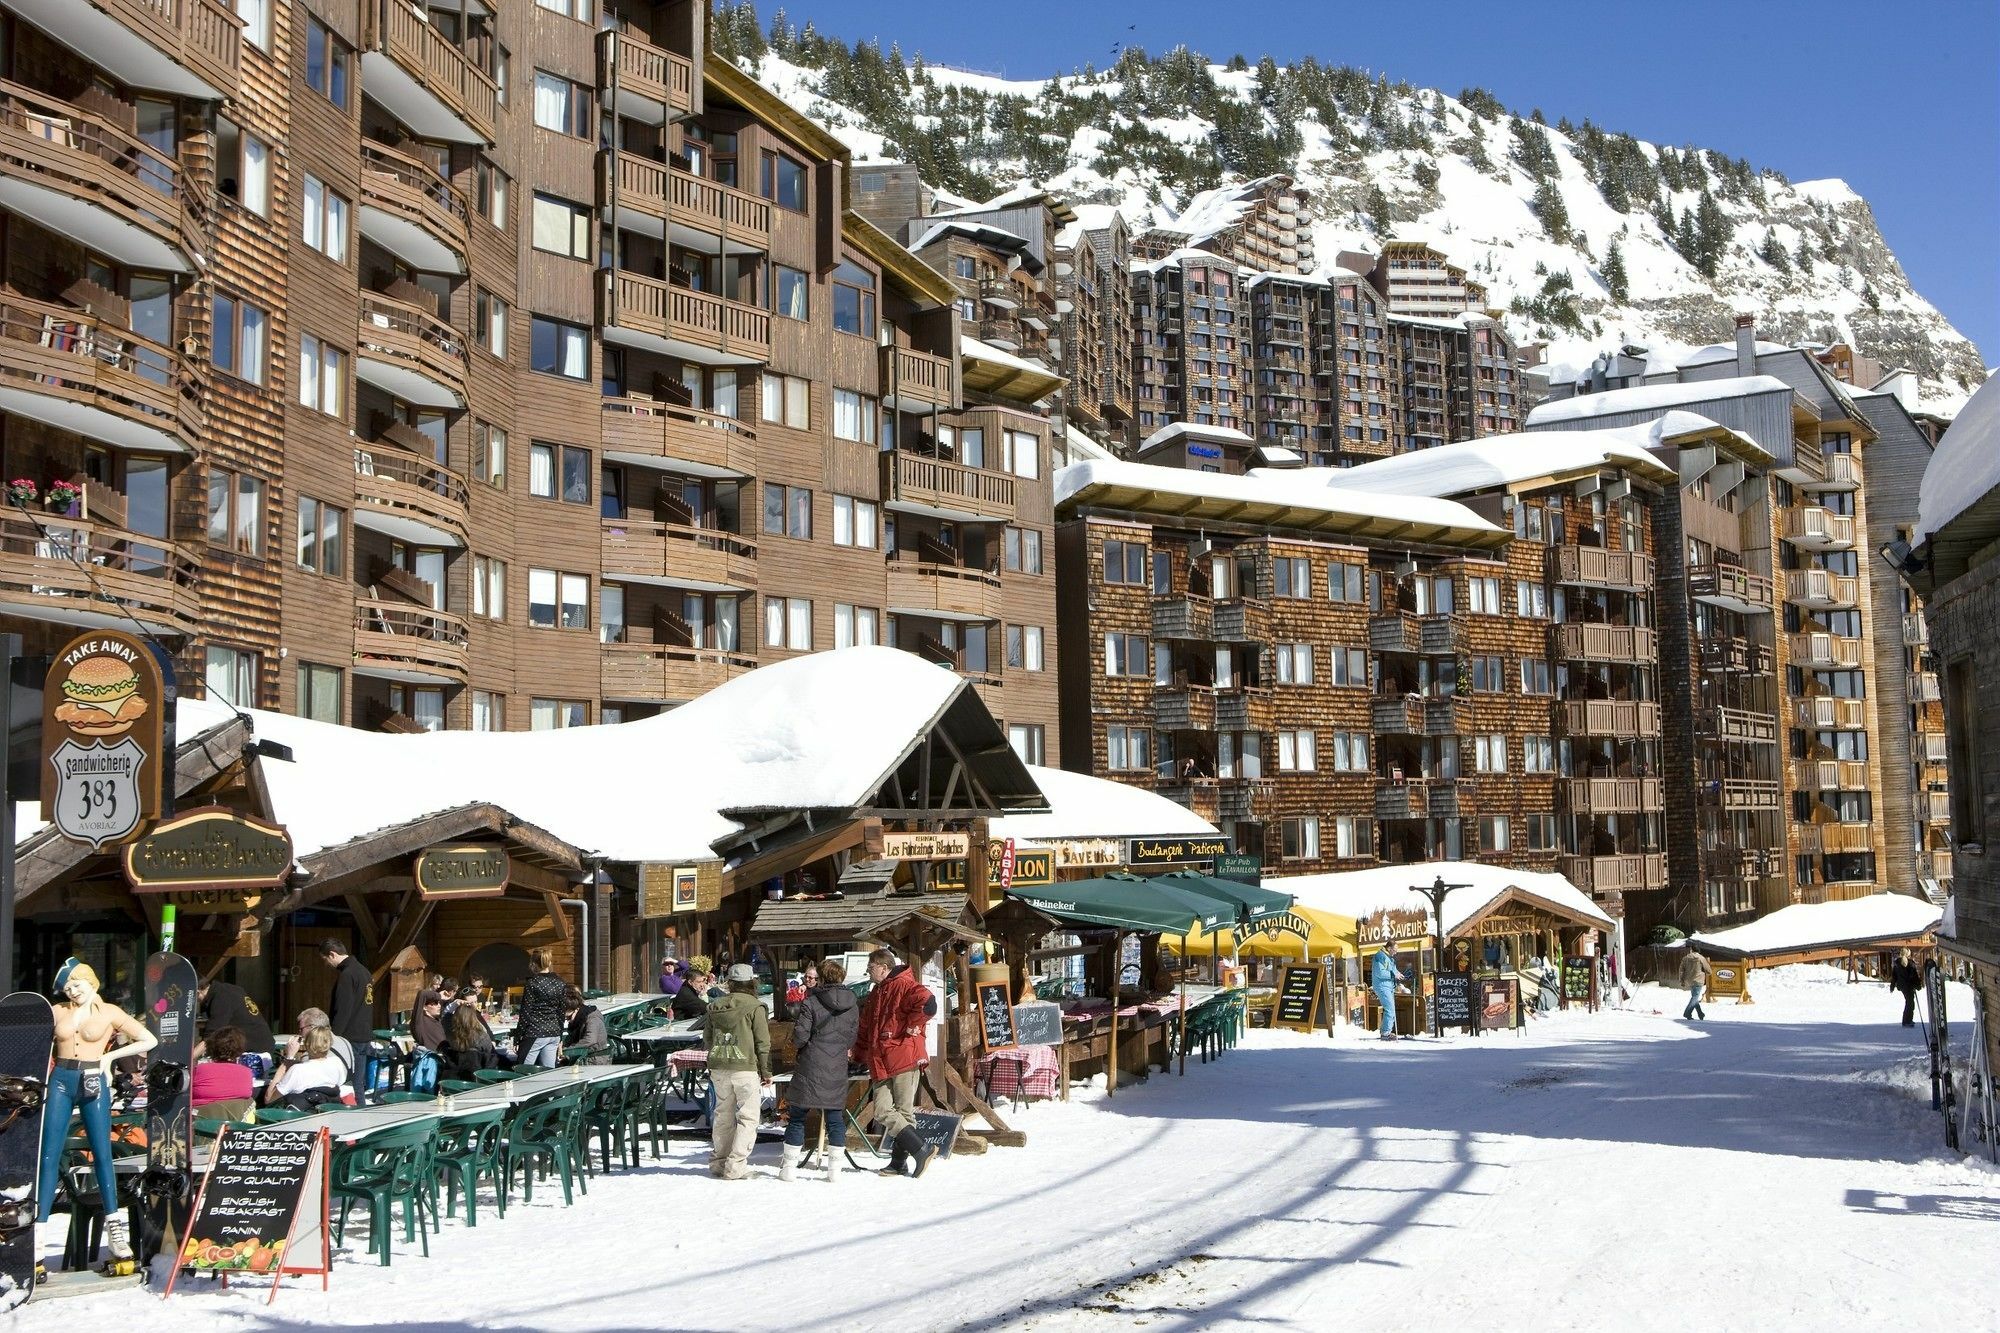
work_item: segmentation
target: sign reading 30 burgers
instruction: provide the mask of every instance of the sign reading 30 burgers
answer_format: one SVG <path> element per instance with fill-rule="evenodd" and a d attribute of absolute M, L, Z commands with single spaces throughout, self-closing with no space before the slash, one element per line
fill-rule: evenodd
<path fill-rule="evenodd" d="M 145 822 L 158 816 L 163 772 L 170 758 L 163 754 L 164 682 L 155 655 L 141 639 L 117 631 L 99 630 L 77 637 L 53 658 L 44 688 L 43 757 L 52 774 L 43 784 L 42 814 L 64 837 L 96 847 L 130 840 Z"/>

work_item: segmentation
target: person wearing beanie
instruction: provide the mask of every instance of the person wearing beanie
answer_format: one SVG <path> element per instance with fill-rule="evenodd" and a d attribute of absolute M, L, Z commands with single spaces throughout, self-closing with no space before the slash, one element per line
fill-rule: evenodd
<path fill-rule="evenodd" d="M 110 1133 L 112 1065 L 115 1060 L 145 1053 L 157 1046 L 157 1038 L 142 1022 L 101 997 L 99 978 L 89 965 L 71 956 L 56 973 L 55 989 L 61 997 L 54 1006 L 54 1060 L 45 1093 L 36 1221 L 48 1221 L 58 1192 L 59 1164 L 73 1109 L 82 1120 L 101 1199 L 118 1199 Z M 105 1222 L 106 1244 L 113 1259 L 128 1260 L 133 1256 L 125 1213 L 115 1208 L 108 1210 Z M 124 1039 L 114 1051 L 114 1040 Z"/>
<path fill-rule="evenodd" d="M 747 1157 L 755 1143 L 764 1089 L 772 1084 L 768 1019 L 757 993 L 756 973 L 748 964 L 738 963 L 727 970 L 728 993 L 708 1004 L 702 1019 L 711 1087 L 715 1101 L 711 1117 L 711 1175 L 728 1180 L 748 1178 Z"/>
<path fill-rule="evenodd" d="M 893 1145 L 891 1163 L 880 1174 L 920 1176 L 936 1152 L 915 1131 L 914 1097 L 929 1057 L 925 1040 L 928 1021 L 937 1014 L 937 999 L 907 964 L 900 964 L 888 949 L 875 949 L 868 958 L 868 975 L 873 987 L 862 1002 L 852 1059 L 868 1067 L 875 1120 L 883 1137 Z"/>

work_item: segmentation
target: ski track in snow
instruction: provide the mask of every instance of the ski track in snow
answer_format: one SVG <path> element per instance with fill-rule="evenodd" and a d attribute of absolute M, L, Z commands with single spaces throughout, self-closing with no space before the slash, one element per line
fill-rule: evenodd
<path fill-rule="evenodd" d="M 394 1326 L 406 1330 L 741 1330 L 808 1322 L 820 1329 L 1056 1330 L 1483 1326 L 1498 1329 L 1590 1322 L 1628 1329 L 1860 1329 L 1922 1309 L 1929 1320 L 1983 1327 L 2000 1301 L 2000 1274 L 1976 1258 L 2000 1245 L 2000 1170 L 1944 1150 L 1919 1034 L 1896 1025 L 1901 1003 L 1878 983 L 1847 985 L 1837 968 L 1811 967 L 1756 974 L 1756 1005 L 1715 1004 L 1705 1025 L 1679 1023 L 1681 993 L 1644 986 L 1627 1010 L 1538 1019 L 1525 1033 L 1396 1042 L 1257 1031 L 1219 1061 L 1120 1088 L 1010 1112 L 1030 1146 L 941 1162 L 920 1184 L 850 1173 L 839 1186 L 774 1180 L 774 1148 L 760 1148 L 750 1183 L 708 1179 L 703 1149 L 678 1141 L 670 1161 L 593 1179 L 588 1197 L 566 1211 L 554 1185 L 501 1221 L 483 1204 L 477 1230 L 449 1221 L 427 1260 L 396 1231 L 392 1269 L 370 1263 L 360 1220 L 337 1260 L 330 1294 L 296 1278 L 267 1310 L 261 1279 L 223 1290 L 187 1280 L 168 1303 L 135 1291 L 29 1307 L 10 1322 L 22 1330 L 52 1329 L 77 1314 L 144 1322 L 150 1332 Z"/>

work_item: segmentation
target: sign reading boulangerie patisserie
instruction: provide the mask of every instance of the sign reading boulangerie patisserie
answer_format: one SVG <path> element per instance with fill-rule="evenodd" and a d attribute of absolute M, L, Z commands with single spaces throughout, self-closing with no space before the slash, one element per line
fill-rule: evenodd
<path fill-rule="evenodd" d="M 51 775 L 43 784 L 42 814 L 65 838 L 101 849 L 105 844 L 125 842 L 160 811 L 163 772 L 172 759 L 163 753 L 165 681 L 157 658 L 145 641 L 128 634 L 100 629 L 77 637 L 53 657 L 44 685 L 43 760 Z"/>

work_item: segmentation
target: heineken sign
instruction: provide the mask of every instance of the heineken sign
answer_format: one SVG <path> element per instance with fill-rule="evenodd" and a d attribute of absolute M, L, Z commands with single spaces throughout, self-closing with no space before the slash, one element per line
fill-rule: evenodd
<path fill-rule="evenodd" d="M 485 844 L 452 844 L 432 847 L 416 855 L 412 879 L 425 899 L 450 899 L 502 896 L 510 880 L 511 864 L 505 847 Z"/>
<path fill-rule="evenodd" d="M 288 831 L 221 806 L 199 808 L 165 822 L 126 846 L 123 858 L 125 876 L 136 893 L 165 893 L 183 890 L 229 891 L 239 893 L 283 886 L 292 866 L 293 848 Z"/>

